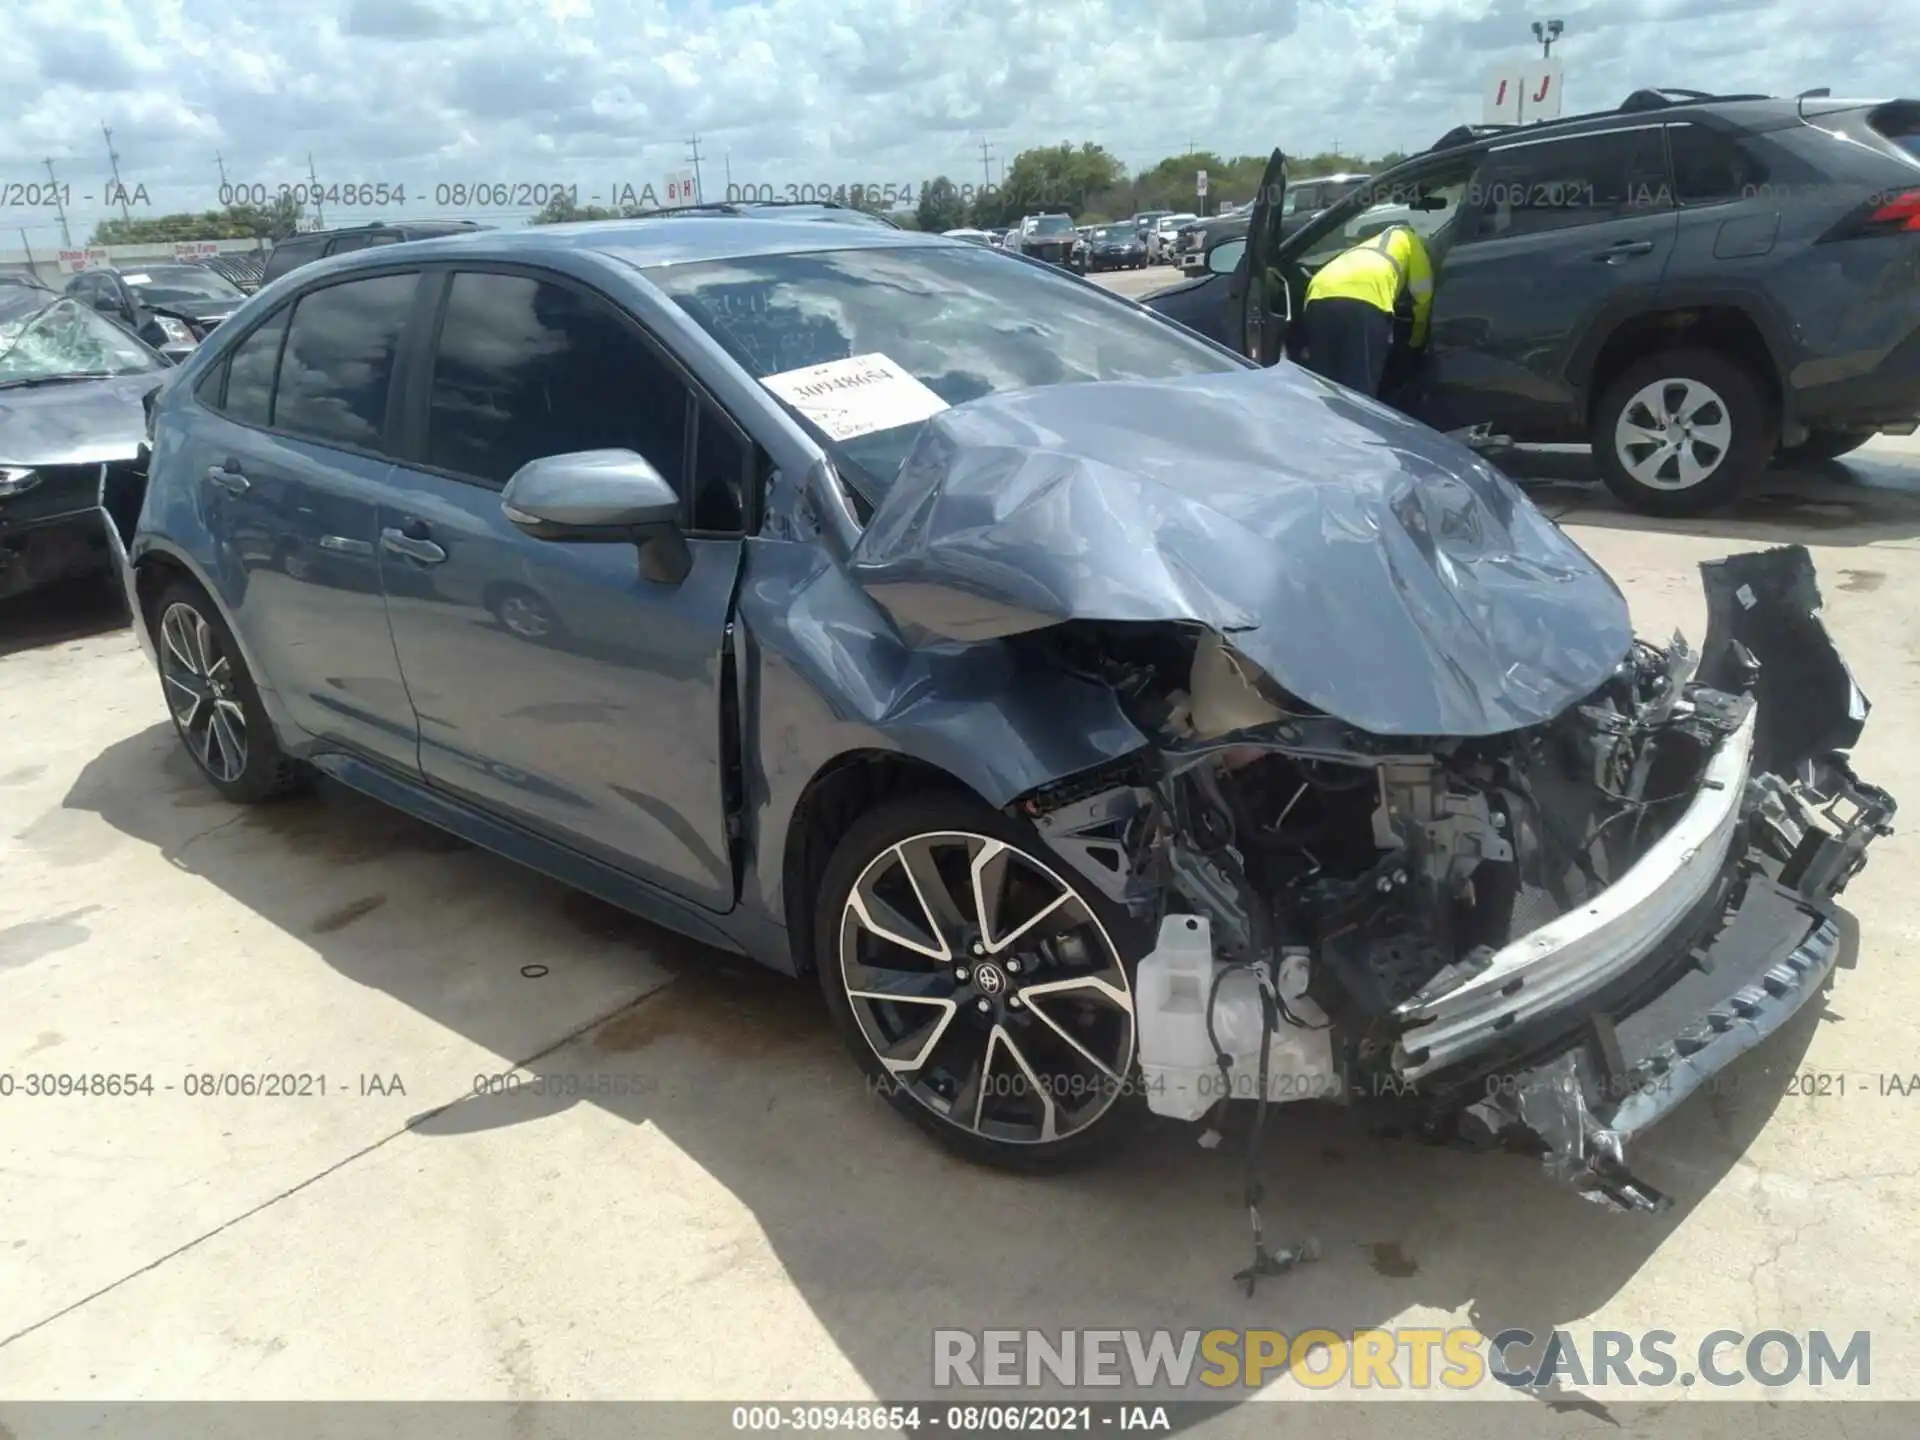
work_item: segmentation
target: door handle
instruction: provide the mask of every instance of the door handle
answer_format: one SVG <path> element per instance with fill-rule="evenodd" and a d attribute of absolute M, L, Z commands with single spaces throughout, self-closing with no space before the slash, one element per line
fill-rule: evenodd
<path fill-rule="evenodd" d="M 409 531 L 424 532 L 425 527 L 417 524 L 404 528 L 384 528 L 381 533 L 382 547 L 420 563 L 430 565 L 444 562 L 448 557 L 444 548 L 426 538 L 423 533 L 409 533 Z"/>
<path fill-rule="evenodd" d="M 234 495 L 244 494 L 250 487 L 250 483 L 235 460 L 227 459 L 219 465 L 210 467 L 207 472 L 207 479 Z"/>
<path fill-rule="evenodd" d="M 1654 249 L 1654 242 L 1647 240 L 1618 242 L 1604 250 L 1593 253 L 1592 258 L 1596 260 L 1610 262 L 1629 257 L 1650 254 Z"/>

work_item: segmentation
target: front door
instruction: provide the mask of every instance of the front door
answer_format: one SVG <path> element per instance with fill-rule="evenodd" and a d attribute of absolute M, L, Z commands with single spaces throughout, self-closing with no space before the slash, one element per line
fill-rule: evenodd
<path fill-rule="evenodd" d="M 1274 365 L 1285 352 L 1285 335 L 1296 297 L 1289 296 L 1287 283 L 1277 263 L 1284 222 L 1288 162 L 1279 148 L 1271 153 L 1249 220 L 1244 307 L 1244 353 L 1264 365 Z"/>
<path fill-rule="evenodd" d="M 1658 124 L 1556 139 L 1525 140 L 1493 149 L 1475 175 L 1440 259 L 1428 347 L 1416 389 L 1401 401 L 1415 416 L 1444 431 L 1483 422 L 1518 441 L 1584 441 L 1584 396 L 1569 374 L 1575 347 L 1611 316 L 1649 309 L 1673 250 L 1678 227 Z"/>
<path fill-rule="evenodd" d="M 629 316 L 573 282 L 516 271 L 475 269 L 447 276 L 435 351 L 421 359 L 413 453 L 392 475 L 380 504 L 380 564 L 395 645 L 419 721 L 421 768 L 428 782 L 492 813 L 718 911 L 733 904 L 722 729 L 725 641 L 742 553 L 740 506 L 719 515 L 692 502 L 707 467 L 732 465 L 736 496 L 745 441 L 703 403 Z M 606 447 L 635 450 L 683 488 L 692 565 L 681 580 L 647 579 L 632 543 L 558 543 L 530 538 L 504 518 L 500 492 L 515 470 L 533 458 Z"/>

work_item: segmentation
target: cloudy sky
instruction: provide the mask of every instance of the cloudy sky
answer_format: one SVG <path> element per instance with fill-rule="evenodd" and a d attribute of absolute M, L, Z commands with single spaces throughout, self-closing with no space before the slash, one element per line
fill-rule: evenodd
<path fill-rule="evenodd" d="M 769 0 L 91 0 L 8 0 L 6 122 L 0 130 L 0 248 L 58 242 L 58 219 L 19 188 L 46 181 L 46 157 L 69 188 L 75 241 L 102 215 L 109 124 L 125 184 L 146 186 L 153 213 L 214 205 L 221 180 L 272 187 L 305 179 L 309 152 L 321 180 L 405 183 L 408 215 L 450 212 L 434 202 L 438 184 L 569 181 L 589 195 L 665 181 L 698 134 L 706 197 L 734 183 L 917 183 L 938 172 L 978 184 L 985 141 L 995 166 L 1028 144 L 1096 139 L 1136 168 L 1193 145 L 1225 152 L 1416 149 L 1479 111 L 1482 77 L 1493 64 L 1537 56 L 1529 21 L 1561 16 L 1569 108 L 1602 108 L 1641 84 L 1786 93 L 1828 84 L 1839 94 L 1911 94 L 1911 15 L 1880 0 L 1508 0 Z M 328 207 L 328 223 L 374 218 L 375 212 Z"/>

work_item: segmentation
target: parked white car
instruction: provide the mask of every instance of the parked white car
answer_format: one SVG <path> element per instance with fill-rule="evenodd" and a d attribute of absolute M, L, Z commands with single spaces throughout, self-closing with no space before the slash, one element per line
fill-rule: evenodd
<path fill-rule="evenodd" d="M 1161 217 L 1155 223 L 1147 238 L 1147 248 L 1149 264 L 1169 264 L 1174 262 L 1173 247 L 1176 234 L 1180 227 L 1199 218 L 1189 211 Z"/>

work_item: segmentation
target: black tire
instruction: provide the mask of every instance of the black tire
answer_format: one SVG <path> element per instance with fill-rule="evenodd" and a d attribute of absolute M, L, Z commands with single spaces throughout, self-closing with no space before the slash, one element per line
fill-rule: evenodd
<path fill-rule="evenodd" d="M 870 1085 L 912 1122 L 966 1160 L 1027 1172 L 1056 1170 L 1116 1154 L 1148 1114 L 1137 1071 L 1137 1036 L 1132 1011 L 1135 965 L 1150 943 L 1144 928 L 1048 849 L 1033 828 L 958 790 L 919 793 L 881 804 L 853 824 L 833 852 L 824 873 L 815 920 L 816 967 L 829 1011 Z M 978 912 L 970 879 L 957 893 L 943 887 L 951 936 L 935 931 L 930 907 L 914 903 L 929 883 L 914 877 L 970 875 L 972 863 L 1003 877 L 987 941 L 999 927 L 1007 939 L 984 951 L 973 943 L 982 932 L 960 910 Z M 860 911 L 880 910 L 923 949 L 883 937 L 859 921 L 851 900 L 861 885 Z M 1040 910 L 1057 886 L 1071 894 L 1023 934 L 1022 915 Z M 893 994 L 910 984 L 913 1001 L 887 1000 L 870 987 L 890 979 Z M 898 1070 L 880 1060 L 881 1044 L 890 1044 Z M 979 1054 L 979 1080 L 965 1083 Z M 1108 991 L 1124 993 L 1124 1011 Z"/>
<path fill-rule="evenodd" d="M 177 735 L 202 775 L 230 803 L 259 804 L 299 790 L 310 777 L 308 770 L 282 751 L 237 643 L 217 607 L 195 582 L 177 577 L 162 590 L 148 617 L 161 668 L 161 689 Z"/>
<path fill-rule="evenodd" d="M 1608 386 L 1594 414 L 1591 439 L 1595 463 L 1609 489 L 1629 508 L 1654 515 L 1685 516 L 1706 513 L 1735 501 L 1749 481 L 1762 472 L 1777 447 L 1779 416 L 1761 381 L 1745 368 L 1715 350 L 1679 349 L 1651 354 L 1633 363 Z M 1663 423 L 1673 416 L 1671 402 L 1685 398 L 1687 428 Z M 1626 438 L 1635 419 L 1648 440 L 1632 443 Z M 1652 437 L 1664 434 L 1676 449 L 1668 450 Z M 1699 479 L 1687 481 L 1686 469 L 1699 469 Z M 1669 483 L 1647 483 L 1650 474 Z M 1656 402 L 1664 413 L 1652 413 Z M 1657 386 L 1662 393 L 1648 399 Z"/>
<path fill-rule="evenodd" d="M 1803 463 L 1820 463 L 1833 461 L 1856 450 L 1873 438 L 1874 431 L 1865 432 L 1830 430 L 1814 430 L 1798 445 L 1781 447 L 1780 459 Z"/>

